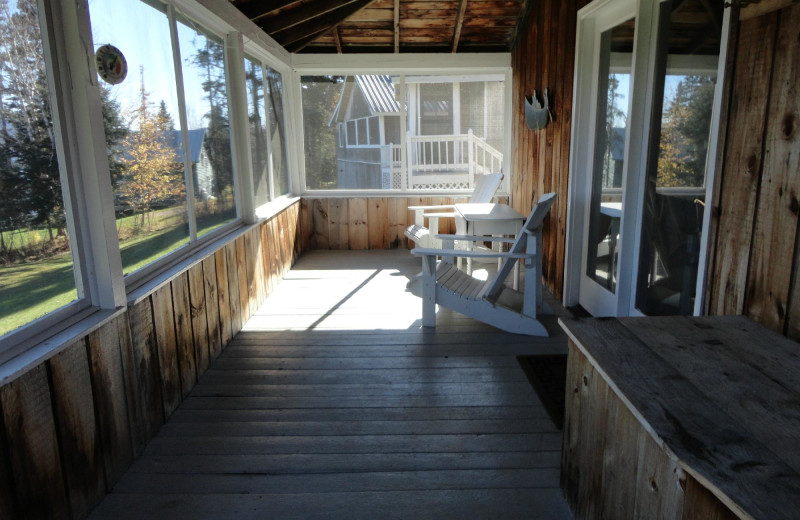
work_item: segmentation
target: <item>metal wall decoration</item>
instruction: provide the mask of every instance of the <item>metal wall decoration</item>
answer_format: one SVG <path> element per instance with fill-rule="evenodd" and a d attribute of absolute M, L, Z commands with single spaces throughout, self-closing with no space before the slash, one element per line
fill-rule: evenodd
<path fill-rule="evenodd" d="M 543 103 L 540 103 L 536 90 L 534 90 L 531 98 L 525 97 L 525 115 L 527 126 L 532 130 L 539 130 L 545 128 L 552 119 L 552 115 L 549 109 L 549 89 L 545 88 L 543 96 Z"/>

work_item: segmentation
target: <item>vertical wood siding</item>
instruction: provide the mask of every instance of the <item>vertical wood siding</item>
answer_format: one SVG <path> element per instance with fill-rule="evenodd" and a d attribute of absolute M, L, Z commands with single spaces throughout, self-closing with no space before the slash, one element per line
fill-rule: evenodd
<path fill-rule="evenodd" d="M 707 306 L 708 314 L 745 314 L 760 323 L 795 340 L 800 340 L 800 296 L 798 219 L 800 191 L 800 50 L 800 4 L 740 22 L 731 75 L 728 81 L 729 101 L 718 193 L 713 210 L 712 235 L 713 253 L 710 260 Z"/>
<path fill-rule="evenodd" d="M 514 169 L 511 181 L 511 194 L 512 206 L 521 213 L 528 214 L 540 196 L 548 192 L 557 192 L 558 198 L 545 222 L 543 241 L 543 276 L 548 287 L 560 299 L 563 287 L 566 226 L 567 188 L 569 165 L 569 149 L 572 113 L 572 98 L 577 11 L 588 2 L 584 0 L 544 0 L 533 5 L 512 57 L 513 78 L 512 93 L 513 116 L 512 127 L 512 148 Z M 524 97 L 532 95 L 534 89 L 541 95 L 545 87 L 550 89 L 549 97 L 553 119 L 545 129 L 536 131 L 528 130 L 524 115 Z"/>
<path fill-rule="evenodd" d="M 80 519 L 106 494 L 195 385 L 199 377 L 267 296 L 307 245 L 297 231 L 308 227 L 308 216 L 302 215 L 299 201 L 273 218 L 254 227 L 182 273 L 114 319 L 0 389 L 0 519 Z"/>
<path fill-rule="evenodd" d="M 307 249 L 343 249 L 355 250 L 408 248 L 412 246 L 404 235 L 404 230 L 414 222 L 414 212 L 408 209 L 410 206 L 455 204 L 469 201 L 467 197 L 436 197 L 419 196 L 413 197 L 337 198 L 305 198 L 301 200 L 300 214 L 303 218 L 299 219 L 300 227 L 298 241 Z M 442 218 L 440 222 L 440 231 L 444 233 L 455 233 L 455 220 Z M 508 203 L 507 197 L 496 198 L 497 202 Z M 524 214 L 529 213 L 532 208 L 528 207 Z"/>
<path fill-rule="evenodd" d="M 567 372 L 567 398 L 565 412 L 561 483 L 566 498 L 576 519 L 617 518 L 708 519 L 732 520 L 738 517 L 723 503 L 675 462 L 640 423 L 592 364 L 571 341 Z M 613 478 L 614 474 L 625 477 Z"/>

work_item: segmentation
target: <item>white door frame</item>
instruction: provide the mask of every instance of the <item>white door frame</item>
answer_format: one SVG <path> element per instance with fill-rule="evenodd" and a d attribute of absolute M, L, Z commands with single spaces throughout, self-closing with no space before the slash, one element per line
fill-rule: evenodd
<path fill-rule="evenodd" d="M 599 63 L 599 39 L 602 32 L 631 17 L 636 17 L 632 63 L 622 191 L 624 202 L 644 200 L 644 175 L 628 175 L 628 172 L 646 172 L 648 144 L 654 100 L 652 94 L 655 81 L 655 70 L 660 0 L 596 0 L 578 12 L 569 177 L 568 182 L 567 221 L 563 302 L 567 306 L 577 305 L 581 299 L 581 291 L 594 291 L 606 309 L 586 309 L 594 314 L 643 315 L 634 305 L 639 256 L 642 218 L 640 203 L 624 203 L 618 245 L 617 273 L 627 273 L 617 277 L 616 293 L 612 294 L 596 283 L 584 283 L 585 261 L 585 232 L 588 226 L 591 193 L 585 169 L 593 157 L 594 129 L 596 119 L 597 79 Z M 725 9 L 707 159 L 706 178 L 706 208 L 701 239 L 694 314 L 702 313 L 707 263 L 711 207 L 715 195 L 713 191 L 721 108 L 721 101 L 730 23 L 730 9 Z M 634 111 L 630 107 L 642 107 Z"/>

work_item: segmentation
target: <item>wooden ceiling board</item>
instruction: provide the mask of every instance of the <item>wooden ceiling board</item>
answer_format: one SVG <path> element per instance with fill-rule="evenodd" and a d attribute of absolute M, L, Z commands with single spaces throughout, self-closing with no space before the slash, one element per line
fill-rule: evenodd
<path fill-rule="evenodd" d="M 515 36 L 532 0 L 453 0 L 433 1 L 411 0 L 231 0 L 232 5 L 238 8 L 290 52 L 377 52 L 510 52 Z M 704 16 L 693 5 L 684 7 L 686 15 Z M 335 29 L 339 31 L 338 41 L 334 33 Z"/>

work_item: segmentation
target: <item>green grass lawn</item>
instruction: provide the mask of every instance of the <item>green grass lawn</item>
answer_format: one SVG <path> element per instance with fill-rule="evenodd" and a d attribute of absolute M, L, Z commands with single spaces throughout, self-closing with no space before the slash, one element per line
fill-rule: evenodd
<path fill-rule="evenodd" d="M 0 266 L 0 336 L 21 326 L 76 299 L 77 295 L 75 288 L 71 254 L 63 253 L 55 256 L 26 263 Z M 152 212 L 152 232 L 145 231 L 121 240 L 120 246 L 124 274 L 131 273 L 188 243 L 188 226 L 183 222 L 180 211 L 171 208 Z M 235 218 L 235 210 L 198 217 L 198 236 L 203 235 Z M 138 216 L 118 218 L 117 227 L 123 237 L 130 234 L 127 230 L 132 229 Z"/>

